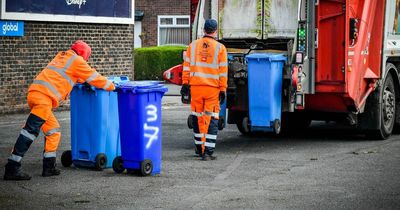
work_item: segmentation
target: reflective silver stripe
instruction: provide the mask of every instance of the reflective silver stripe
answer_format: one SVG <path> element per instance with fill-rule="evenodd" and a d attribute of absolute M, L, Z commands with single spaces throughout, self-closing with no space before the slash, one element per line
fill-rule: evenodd
<path fill-rule="evenodd" d="M 220 73 L 219 76 L 222 77 L 227 77 L 227 73 Z"/>
<path fill-rule="evenodd" d="M 193 66 L 202 67 L 217 69 L 218 69 L 218 65 L 213 63 L 214 64 L 210 64 L 205 62 L 195 62 L 193 65 Z"/>
<path fill-rule="evenodd" d="M 95 79 L 98 75 L 97 71 L 96 73 L 95 71 L 87 80 L 86 78 L 86 82 L 89 83 Z"/>
<path fill-rule="evenodd" d="M 227 62 L 221 62 L 219 65 L 219 67 L 224 67 L 228 66 Z"/>
<path fill-rule="evenodd" d="M 23 157 L 14 154 L 10 154 L 12 155 L 7 159 L 12 160 L 16 162 L 20 162 L 22 158 Z"/>
<path fill-rule="evenodd" d="M 190 67 L 185 66 L 183 69 L 183 71 L 190 71 Z"/>
<path fill-rule="evenodd" d="M 213 64 L 216 65 L 217 65 L 218 61 L 218 54 L 221 46 L 220 42 L 219 44 L 218 42 L 214 52 L 214 57 Z"/>
<path fill-rule="evenodd" d="M 199 138 L 205 137 L 204 136 L 204 134 L 194 133 L 194 137 Z"/>
<path fill-rule="evenodd" d="M 58 73 L 68 81 L 71 86 L 74 86 L 74 82 L 71 79 L 65 72 L 72 64 L 75 59 L 76 59 L 77 55 L 75 54 L 74 54 L 73 55 L 67 62 L 63 68 L 59 68 L 55 66 L 47 66 L 46 68 L 50 69 L 57 72 Z"/>
<path fill-rule="evenodd" d="M 184 61 L 190 63 L 190 59 L 188 57 L 187 58 L 185 54 Z"/>
<path fill-rule="evenodd" d="M 60 70 L 65 71 L 70 67 L 77 56 L 75 53 L 67 62 L 63 68 L 59 68 L 54 66 L 51 67 L 53 67 Z"/>
<path fill-rule="evenodd" d="M 111 81 L 109 80 L 107 80 L 107 82 L 105 86 L 102 88 L 105 90 L 109 88 L 111 84 Z"/>
<path fill-rule="evenodd" d="M 77 56 L 75 53 L 67 62 L 63 69 L 64 70 L 68 69 L 70 67 Z"/>
<path fill-rule="evenodd" d="M 50 130 L 46 133 L 45 132 L 45 136 L 49 136 L 55 134 L 53 133 L 57 133 L 61 132 L 61 129 L 59 128 L 55 128 Z"/>
<path fill-rule="evenodd" d="M 205 78 L 209 78 L 218 80 L 219 79 L 219 75 L 208 74 L 199 72 L 191 72 L 190 75 L 191 77 L 195 76 Z"/>
<path fill-rule="evenodd" d="M 219 113 L 213 112 L 211 112 L 205 111 L 205 115 L 215 117 L 219 117 Z"/>
<path fill-rule="evenodd" d="M 197 47 L 196 43 L 193 43 L 193 47 L 191 48 L 191 52 L 190 65 L 193 66 L 203 67 L 210 68 L 218 69 L 219 65 L 218 64 L 218 55 L 221 45 L 220 43 L 217 43 L 217 45 L 215 49 L 214 54 L 213 62 L 210 64 L 211 63 L 201 62 L 196 62 L 195 59 L 196 45 Z M 225 65 L 227 65 L 226 62 Z M 222 64 L 224 64 L 223 62 Z"/>
<path fill-rule="evenodd" d="M 211 139 L 216 140 L 217 139 L 217 135 L 207 134 L 205 134 L 205 138 L 207 139 Z"/>
<path fill-rule="evenodd" d="M 205 143 L 201 141 L 200 141 L 194 140 L 194 143 L 197 145 L 201 145 Z"/>
<path fill-rule="evenodd" d="M 54 71 L 61 75 L 63 78 L 67 80 L 71 87 L 75 86 L 74 85 L 74 83 L 71 79 L 63 70 L 63 69 L 58 68 L 54 66 L 47 66 L 46 68 Z"/>
<path fill-rule="evenodd" d="M 26 130 L 25 129 L 21 129 L 20 134 L 24 136 L 33 141 L 37 138 L 36 137 L 35 135 L 30 133 Z"/>
<path fill-rule="evenodd" d="M 198 117 L 203 116 L 203 113 L 201 112 L 191 112 L 191 115 L 197 116 Z"/>
<path fill-rule="evenodd" d="M 45 158 L 56 157 L 56 152 L 46 152 L 44 153 L 43 154 L 44 159 Z"/>
<path fill-rule="evenodd" d="M 205 146 L 208 147 L 216 148 L 215 147 L 216 144 L 215 143 L 205 142 Z"/>
<path fill-rule="evenodd" d="M 39 84 L 45 86 L 52 92 L 53 92 L 54 96 L 55 94 L 57 98 L 58 96 L 58 99 L 61 99 L 61 95 L 53 85 L 45 81 L 41 80 L 34 80 L 32 84 Z"/>
<path fill-rule="evenodd" d="M 194 66 L 195 64 L 195 59 L 196 45 L 197 45 L 196 42 L 198 41 L 194 41 L 191 45 L 192 46 L 191 49 L 190 65 L 190 66 Z"/>

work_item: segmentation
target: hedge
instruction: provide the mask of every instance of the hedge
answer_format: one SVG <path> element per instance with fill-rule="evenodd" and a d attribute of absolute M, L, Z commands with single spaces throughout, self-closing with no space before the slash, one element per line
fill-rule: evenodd
<path fill-rule="evenodd" d="M 162 75 L 164 71 L 176 65 L 183 63 L 182 56 L 182 51 L 187 48 L 184 46 L 163 46 L 159 47 L 154 47 L 138 48 L 134 50 L 134 72 L 135 80 L 161 80 L 163 79 Z"/>

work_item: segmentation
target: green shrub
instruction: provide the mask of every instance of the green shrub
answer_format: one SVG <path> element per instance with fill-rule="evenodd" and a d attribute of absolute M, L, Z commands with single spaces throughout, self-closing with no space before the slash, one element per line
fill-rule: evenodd
<path fill-rule="evenodd" d="M 162 80 L 162 76 L 163 72 L 176 65 L 183 63 L 182 56 L 182 51 L 187 48 L 184 46 L 162 46 L 160 47 L 154 47 L 138 48 L 134 50 L 134 72 L 135 80 Z"/>

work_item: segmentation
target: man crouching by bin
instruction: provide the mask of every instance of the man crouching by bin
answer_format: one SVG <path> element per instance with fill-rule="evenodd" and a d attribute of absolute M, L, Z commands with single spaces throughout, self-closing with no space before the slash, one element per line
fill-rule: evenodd
<path fill-rule="evenodd" d="M 224 45 L 216 41 L 217 33 L 217 21 L 213 19 L 207 19 L 204 25 L 204 37 L 194 41 L 189 46 L 186 52 L 184 60 L 182 79 L 183 83 L 181 91 L 183 103 L 191 103 L 191 108 L 192 114 L 195 150 L 202 160 L 213 160 L 216 158 L 213 154 L 216 143 L 218 127 L 218 122 L 220 107 L 220 103 L 224 102 L 226 96 L 227 82 L 227 52 Z"/>
<path fill-rule="evenodd" d="M 56 153 L 61 137 L 60 126 L 51 109 L 59 106 L 60 101 L 66 100 L 74 85 L 78 81 L 84 81 L 91 85 L 111 92 L 115 87 L 113 83 L 102 76 L 94 69 L 89 66 L 87 62 L 91 54 L 91 47 L 80 39 L 73 44 L 69 50 L 58 53 L 55 57 L 38 75 L 28 89 L 27 100 L 31 111 L 24 126 L 21 131 L 6 165 L 5 168 L 4 180 L 30 180 L 31 176 L 21 171 L 21 160 L 29 148 L 32 143 L 37 137 L 41 128 L 45 136 L 45 146 L 43 154 L 43 167 L 42 176 L 46 177 L 60 174 L 60 170 L 56 168 Z"/>

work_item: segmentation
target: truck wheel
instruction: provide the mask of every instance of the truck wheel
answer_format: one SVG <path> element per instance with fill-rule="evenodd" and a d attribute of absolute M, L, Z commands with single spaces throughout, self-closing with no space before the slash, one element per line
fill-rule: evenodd
<path fill-rule="evenodd" d="M 61 158 L 61 162 L 64 167 L 70 167 L 72 164 L 72 155 L 71 150 L 66 150 L 68 151 L 64 151 L 62 154 Z"/>
<path fill-rule="evenodd" d="M 241 121 L 236 124 L 239 131 L 244 135 L 250 135 L 251 133 L 249 125 L 249 118 L 247 117 L 243 117 Z"/>
<path fill-rule="evenodd" d="M 123 161 L 121 156 L 116 156 L 118 157 L 114 158 L 112 166 L 114 171 L 114 172 L 119 173 L 119 174 L 124 172 L 125 169 L 123 165 Z"/>
<path fill-rule="evenodd" d="M 99 170 L 103 170 L 106 166 L 107 162 L 107 158 L 105 154 L 103 153 L 101 153 L 97 155 L 95 159 L 95 169 Z"/>
<path fill-rule="evenodd" d="M 390 72 L 386 77 L 385 81 L 379 94 L 380 100 L 382 101 L 379 112 L 380 112 L 381 124 L 379 129 L 367 131 L 367 137 L 371 139 L 383 140 L 388 138 L 392 133 L 395 121 L 395 115 L 396 117 L 395 108 L 396 103 L 395 94 L 394 82 Z"/>

